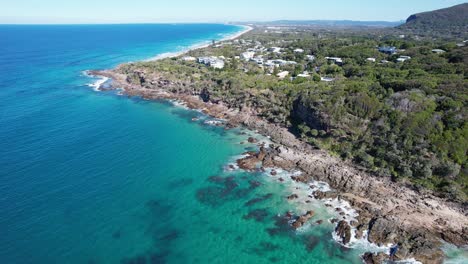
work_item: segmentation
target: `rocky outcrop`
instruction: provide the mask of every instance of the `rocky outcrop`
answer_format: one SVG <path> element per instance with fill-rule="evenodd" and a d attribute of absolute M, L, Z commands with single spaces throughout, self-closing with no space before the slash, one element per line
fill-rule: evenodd
<path fill-rule="evenodd" d="M 316 109 L 311 106 L 307 105 L 307 103 L 300 97 L 295 100 L 293 104 L 292 117 L 305 123 L 312 129 L 321 130 L 327 130 L 328 126 L 323 120 L 327 118 Z"/>
<path fill-rule="evenodd" d="M 335 230 L 336 233 L 340 239 L 340 243 L 341 242 L 345 245 L 349 243 L 351 239 L 351 226 L 346 221 L 342 220 L 341 220 L 336 227 Z"/>
<path fill-rule="evenodd" d="M 248 152 L 243 154 L 247 155 L 247 156 L 238 160 L 237 159 L 237 164 L 240 168 L 245 170 L 252 171 L 257 169 L 260 162 L 262 162 L 266 155 L 266 149 L 262 147 L 259 152 Z"/>
<path fill-rule="evenodd" d="M 364 263 L 367 264 L 380 264 L 384 263 L 385 260 L 388 260 L 388 256 L 384 253 L 380 252 L 381 253 L 376 253 L 366 252 L 362 257 Z"/>
<path fill-rule="evenodd" d="M 210 95 L 202 91 L 193 91 L 178 88 L 191 84 L 166 80 L 163 76 L 145 76 L 139 73 L 139 80 L 132 77 L 127 81 L 127 75 L 114 71 L 100 71 L 92 74 L 109 77 L 129 95 L 137 95 L 150 99 L 177 99 L 186 102 L 188 107 L 202 109 L 204 113 L 215 117 L 227 119 L 231 126 L 244 125 L 264 135 L 268 135 L 276 145 L 266 151 L 263 147 L 258 153 L 248 153 L 246 157 L 237 162 L 240 168 L 252 171 L 260 167 L 278 167 L 288 170 L 302 170 L 301 176 L 293 176 L 293 180 L 306 183 L 312 180 L 325 181 L 339 194 L 337 198 L 347 200 L 359 213 L 356 236 L 362 236 L 363 231 L 369 229 L 369 241 L 377 243 L 394 243 L 399 241 L 403 243 L 401 254 L 409 258 L 413 257 L 421 261 L 434 261 L 429 263 L 440 263 L 442 256 L 437 239 L 441 238 L 457 245 L 468 245 L 468 210 L 460 205 L 454 204 L 426 193 L 408 188 L 401 184 L 369 174 L 362 168 L 332 156 L 301 141 L 285 128 L 268 122 L 258 117 L 256 110 L 245 107 L 238 109 L 230 109 L 221 102 L 214 103 Z M 296 102 L 293 110 L 296 117 L 306 122 L 313 128 L 327 130 L 327 125 L 317 121 L 327 119 L 304 102 Z M 341 220 L 337 227 L 343 242 L 350 241 L 350 225 Z M 335 194 L 318 193 L 314 193 L 319 199 L 334 198 Z M 279 181 L 285 180 L 279 177 Z"/>
<path fill-rule="evenodd" d="M 301 227 L 310 219 L 315 215 L 314 211 L 309 211 L 304 214 L 305 215 L 300 216 L 292 223 L 292 227 L 296 229 Z"/>
<path fill-rule="evenodd" d="M 338 197 L 338 193 L 330 191 L 331 192 L 314 191 L 313 194 L 314 198 L 317 199 L 334 199 Z"/>

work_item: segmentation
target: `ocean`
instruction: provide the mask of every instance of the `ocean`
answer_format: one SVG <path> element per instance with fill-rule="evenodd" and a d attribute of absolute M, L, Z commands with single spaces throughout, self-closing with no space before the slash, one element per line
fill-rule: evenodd
<path fill-rule="evenodd" d="M 359 255 L 368 250 L 383 251 L 388 250 L 356 240 L 351 248 L 342 247 L 332 238 L 333 225 L 328 220 L 339 215 L 319 201 L 306 202 L 309 187 L 287 180 L 291 172 L 281 172 L 275 178 L 267 172 L 248 173 L 229 166 L 246 151 L 258 149 L 258 145 L 246 142 L 250 135 L 268 143 L 267 139 L 243 128 L 227 130 L 215 125 L 217 121 L 177 103 L 165 101 L 154 102 L 121 96 L 116 92 L 96 92 L 91 85 L 99 80 L 83 74 L 86 70 L 112 68 L 121 63 L 148 59 L 162 54 L 176 52 L 234 34 L 244 29 L 238 26 L 215 24 L 143 24 L 139 25 L 0 25 L 0 263 L 305 263 L 360 263 Z M 283 217 L 288 210 L 301 215 L 308 210 L 314 210 L 316 214 L 306 226 L 295 231 L 289 228 Z M 288 201 L 285 197 L 293 193 L 300 193 L 300 199 Z M 280 183 L 279 176 L 286 180 Z"/>

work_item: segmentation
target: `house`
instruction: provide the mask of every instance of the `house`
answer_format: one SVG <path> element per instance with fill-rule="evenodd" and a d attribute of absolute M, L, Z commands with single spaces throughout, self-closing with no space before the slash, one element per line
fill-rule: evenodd
<path fill-rule="evenodd" d="M 278 66 L 282 66 L 287 64 L 288 62 L 284 60 L 280 59 L 275 59 L 277 60 L 272 60 L 271 62 L 276 65 Z"/>
<path fill-rule="evenodd" d="M 384 46 L 385 47 L 380 47 L 378 48 L 379 52 L 380 52 L 391 55 L 395 54 L 397 51 L 396 47 Z"/>
<path fill-rule="evenodd" d="M 306 59 L 309 61 L 314 61 L 315 60 L 315 56 L 313 55 L 306 55 Z"/>
<path fill-rule="evenodd" d="M 253 57 L 255 58 L 251 58 L 250 61 L 254 62 L 259 65 L 263 65 L 264 61 L 264 59 L 260 57 Z"/>
<path fill-rule="evenodd" d="M 297 77 L 308 78 L 310 77 L 309 73 L 306 71 L 305 70 L 302 74 L 298 74 Z"/>
<path fill-rule="evenodd" d="M 283 71 L 279 73 L 278 72 L 277 77 L 279 77 L 280 79 L 284 79 L 288 74 L 289 76 L 289 72 L 287 71 Z"/>
<path fill-rule="evenodd" d="M 321 77 L 321 81 L 327 82 L 331 82 L 335 80 L 334 78 L 328 77 Z"/>
<path fill-rule="evenodd" d="M 254 57 L 255 56 L 255 52 L 250 51 L 246 51 L 248 52 L 245 52 L 241 54 L 241 58 L 247 61 Z"/>
<path fill-rule="evenodd" d="M 211 56 L 213 57 L 200 57 L 197 59 L 199 63 L 212 67 L 216 69 L 223 69 L 225 64 L 223 60 L 217 57 Z"/>
<path fill-rule="evenodd" d="M 271 60 L 266 61 L 268 62 L 264 62 L 264 65 L 268 67 L 273 67 L 278 66 Z"/>
<path fill-rule="evenodd" d="M 341 58 L 337 57 L 324 57 L 328 60 L 331 61 L 337 65 L 341 66 L 342 64 L 343 66 L 343 60 Z"/>
<path fill-rule="evenodd" d="M 299 48 L 298 48 L 294 50 L 294 53 L 304 53 L 304 50 Z"/>
<path fill-rule="evenodd" d="M 196 61 L 196 58 L 191 56 L 185 56 L 181 58 L 183 59 L 181 60 L 186 61 Z"/>
<path fill-rule="evenodd" d="M 439 49 L 433 49 L 432 52 L 437 54 L 441 54 L 447 52 L 445 50 Z"/>
<path fill-rule="evenodd" d="M 223 69 L 225 65 L 224 61 L 219 59 L 217 60 L 216 60 L 212 62 L 211 62 L 209 66 L 210 66 L 216 69 Z"/>
<path fill-rule="evenodd" d="M 388 60 L 381 60 L 381 63 L 385 64 L 389 62 Z"/>
<path fill-rule="evenodd" d="M 412 58 L 409 56 L 400 56 L 397 60 L 397 62 L 406 62 L 404 61 L 409 60 Z"/>
<path fill-rule="evenodd" d="M 376 62 L 376 59 L 374 58 L 367 58 L 366 61 L 372 62 Z"/>
<path fill-rule="evenodd" d="M 280 53 L 282 49 L 283 48 L 277 47 L 272 47 L 267 50 L 274 53 Z"/>

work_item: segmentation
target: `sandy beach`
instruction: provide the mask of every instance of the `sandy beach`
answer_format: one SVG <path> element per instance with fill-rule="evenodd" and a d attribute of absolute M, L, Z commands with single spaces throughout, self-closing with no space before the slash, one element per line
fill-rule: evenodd
<path fill-rule="evenodd" d="M 163 53 L 156 56 L 148 59 L 144 61 L 155 61 L 167 58 L 171 58 L 180 56 L 185 54 L 193 50 L 202 49 L 207 47 L 211 45 L 211 41 L 207 41 L 202 43 L 196 44 L 188 48 L 184 48 L 183 50 L 174 52 Z M 237 25 L 245 28 L 241 31 L 240 32 L 229 35 L 221 39 L 216 41 L 216 42 L 220 42 L 233 40 L 238 38 L 254 29 L 252 27 L 244 25 Z"/>

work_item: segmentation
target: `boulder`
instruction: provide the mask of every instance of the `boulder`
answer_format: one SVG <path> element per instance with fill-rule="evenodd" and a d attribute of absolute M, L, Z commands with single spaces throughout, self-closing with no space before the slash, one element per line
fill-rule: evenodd
<path fill-rule="evenodd" d="M 300 197 L 296 194 L 293 194 L 288 196 L 287 197 L 288 200 L 293 200 L 298 198 Z"/>
<path fill-rule="evenodd" d="M 250 137 L 248 139 L 249 144 L 250 143 L 257 143 L 258 141 L 256 138 Z"/>
<path fill-rule="evenodd" d="M 341 240 L 342 243 L 345 244 L 349 243 L 351 239 L 351 226 L 346 221 L 342 220 L 340 221 L 339 221 L 337 226 L 335 229 L 336 234 L 338 235 Z"/>
<path fill-rule="evenodd" d="M 314 216 L 315 212 L 313 211 L 309 211 L 305 214 L 297 218 L 295 222 L 292 223 L 292 226 L 296 229 L 302 227 L 308 220 Z"/>
<path fill-rule="evenodd" d="M 329 191 L 331 192 L 314 191 L 313 194 L 314 198 L 317 199 L 333 199 L 337 198 L 338 194 L 335 192 Z"/>
<path fill-rule="evenodd" d="M 384 261 L 388 259 L 388 256 L 384 253 L 383 252 L 377 253 L 366 252 L 362 257 L 364 263 L 367 264 L 379 264 L 384 263 Z"/>

